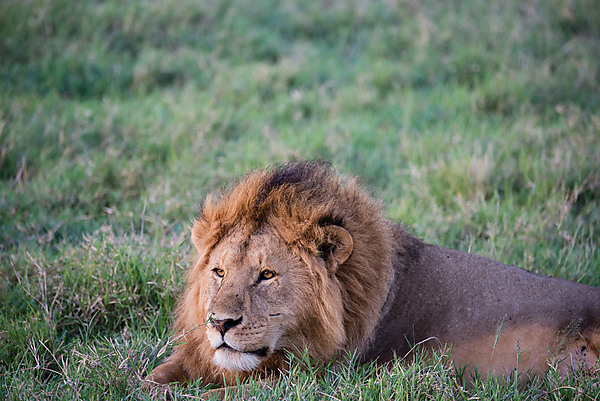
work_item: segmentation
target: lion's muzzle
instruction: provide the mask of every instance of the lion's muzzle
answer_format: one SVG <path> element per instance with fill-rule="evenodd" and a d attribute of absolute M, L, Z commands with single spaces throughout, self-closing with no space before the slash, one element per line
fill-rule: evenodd
<path fill-rule="evenodd" d="M 256 330 L 255 326 L 251 325 L 247 328 L 242 322 L 242 316 L 236 319 L 230 318 L 223 319 L 211 314 L 207 328 L 207 335 L 211 346 L 215 351 L 213 359 L 213 363 L 224 369 L 232 371 L 250 371 L 258 367 L 263 360 L 269 356 L 271 349 L 268 344 L 265 344 L 265 338 L 257 333 L 263 330 Z"/>

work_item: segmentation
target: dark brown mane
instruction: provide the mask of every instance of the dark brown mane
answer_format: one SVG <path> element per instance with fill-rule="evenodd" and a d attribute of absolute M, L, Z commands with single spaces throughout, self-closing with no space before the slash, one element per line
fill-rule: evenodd
<path fill-rule="evenodd" d="M 317 195 L 315 190 L 317 186 L 316 184 L 324 182 L 334 172 L 333 168 L 330 164 L 323 162 L 300 162 L 296 163 L 286 163 L 274 166 L 268 170 L 267 176 L 262 186 L 260 194 L 265 199 L 273 192 L 283 186 L 295 186 Z"/>

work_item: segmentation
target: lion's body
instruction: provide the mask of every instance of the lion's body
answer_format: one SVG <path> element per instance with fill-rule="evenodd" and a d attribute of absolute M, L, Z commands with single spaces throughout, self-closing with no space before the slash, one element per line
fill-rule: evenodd
<path fill-rule="evenodd" d="M 363 356 L 364 360 L 378 359 L 381 363 L 392 359 L 394 352 L 399 356 L 405 356 L 410 348 L 407 338 L 412 345 L 435 336 L 426 343 L 435 349 L 441 344 L 452 344 L 452 360 L 472 373 L 475 367 L 484 376 L 491 373 L 501 376 L 506 375 L 516 368 L 523 372 L 540 373 L 548 369 L 548 362 L 561 362 L 558 367 L 564 374 L 569 368 L 581 366 L 592 367 L 598 362 L 598 351 L 600 347 L 600 288 L 593 287 L 537 274 L 476 255 L 432 245 L 422 245 L 418 262 L 406 269 L 402 261 L 395 263 L 398 290 L 389 312 L 382 317 L 371 347 Z"/>
<path fill-rule="evenodd" d="M 480 373 L 504 375 L 518 366 L 519 370 L 544 371 L 552 358 L 560 359 L 564 368 L 581 365 L 596 367 L 600 345 L 600 289 L 532 273 L 478 256 L 426 244 L 408 234 L 400 225 L 385 220 L 379 207 L 353 179 L 345 181 L 325 164 L 297 163 L 250 174 L 215 202 L 209 197 L 192 230 L 192 238 L 198 252 L 176 314 L 175 329 L 179 336 L 172 355 L 148 377 L 155 382 L 189 381 L 201 378 L 203 382 L 222 384 L 253 374 L 271 374 L 285 368 L 286 352 L 296 352 L 306 347 L 311 357 L 325 362 L 345 353 L 356 353 L 360 361 L 388 361 L 408 354 L 414 344 L 421 342 L 426 347 L 452 346 L 452 359 L 458 365 L 472 371 L 475 365 Z"/>

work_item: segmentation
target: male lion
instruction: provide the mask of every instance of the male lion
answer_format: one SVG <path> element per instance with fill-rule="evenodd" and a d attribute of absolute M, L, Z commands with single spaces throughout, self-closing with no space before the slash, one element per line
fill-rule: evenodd
<path fill-rule="evenodd" d="M 423 342 L 425 347 L 453 346 L 451 357 L 463 370 L 503 376 L 515 368 L 528 374 L 546 371 L 549 360 L 557 361 L 563 374 L 573 367 L 597 368 L 600 345 L 600 289 L 533 273 L 479 256 L 424 243 L 406 232 L 402 226 L 384 219 L 380 206 L 352 179 L 342 179 L 328 164 L 300 162 L 251 173 L 216 200 L 209 196 L 192 228 L 192 239 L 198 254 L 187 276 L 187 285 L 176 312 L 175 329 L 180 338 L 171 355 L 147 377 L 150 382 L 187 382 L 201 378 L 203 383 L 227 384 L 251 375 L 269 375 L 285 368 L 286 354 L 306 348 L 310 357 L 327 362 L 344 353 L 357 353 L 359 362 L 376 361 L 383 363 L 410 352 L 412 345 Z"/>

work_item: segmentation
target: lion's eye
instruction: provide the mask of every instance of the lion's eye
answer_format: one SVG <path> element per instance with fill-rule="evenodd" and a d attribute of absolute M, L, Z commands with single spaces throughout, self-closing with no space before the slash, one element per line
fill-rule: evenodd
<path fill-rule="evenodd" d="M 260 273 L 259 280 L 267 280 L 272 279 L 275 275 L 276 274 L 272 271 L 268 270 L 265 270 Z"/>
<path fill-rule="evenodd" d="M 214 268 L 213 271 L 216 276 L 220 278 L 223 278 L 225 274 L 225 271 L 222 269 L 218 268 Z"/>

